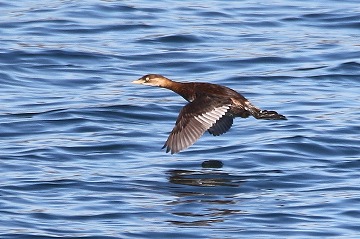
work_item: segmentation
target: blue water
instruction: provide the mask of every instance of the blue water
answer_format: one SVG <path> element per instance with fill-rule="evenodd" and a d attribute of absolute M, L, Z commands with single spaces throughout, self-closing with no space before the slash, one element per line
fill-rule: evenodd
<path fill-rule="evenodd" d="M 0 238 L 216 238 L 360 238 L 360 56 L 360 6 L 357 0 L 337 1 L 324 0 L 316 1 L 170 1 L 19 1 L 0 2 L 0 178 Z M 161 148 L 173 126 L 179 111 L 186 103 L 180 96 L 164 89 L 135 85 L 130 82 L 148 73 L 158 73 L 179 81 L 201 81 L 221 84 L 236 89 L 262 109 L 275 110 L 288 117 L 288 121 L 260 121 L 253 119 L 236 119 L 231 130 L 218 138 L 206 134 L 193 146 L 179 154 L 166 154 Z M 202 168 L 202 162 L 215 159 L 224 163 L 222 168 Z"/>

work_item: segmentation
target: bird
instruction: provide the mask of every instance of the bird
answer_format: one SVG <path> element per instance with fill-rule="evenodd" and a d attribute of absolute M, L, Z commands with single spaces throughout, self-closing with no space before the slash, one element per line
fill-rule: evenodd
<path fill-rule="evenodd" d="M 184 98 L 188 102 L 181 110 L 179 114 L 174 127 L 164 145 L 162 149 L 166 148 L 166 153 L 171 152 L 171 154 L 177 153 L 193 145 L 206 131 L 215 136 L 221 135 L 229 130 L 233 123 L 233 119 L 236 117 L 246 118 L 252 116 L 257 119 L 276 120 L 287 120 L 285 116 L 274 111 L 260 109 L 255 106 L 241 94 L 234 90 L 225 86 L 210 83 L 194 82 L 179 82 L 171 80 L 159 74 L 147 74 L 136 80 L 132 81 L 132 83 L 165 88 L 171 90 Z"/>

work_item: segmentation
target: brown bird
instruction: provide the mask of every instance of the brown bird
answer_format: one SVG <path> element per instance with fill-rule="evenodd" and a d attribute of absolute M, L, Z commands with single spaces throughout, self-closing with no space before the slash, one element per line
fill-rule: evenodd
<path fill-rule="evenodd" d="M 206 131 L 215 136 L 221 135 L 229 130 L 233 123 L 233 118 L 238 117 L 246 118 L 251 115 L 257 119 L 282 120 L 286 120 L 286 117 L 274 111 L 261 110 L 253 105 L 243 96 L 234 90 L 224 86 L 208 83 L 202 83 L 188 82 L 184 83 L 173 81 L 161 75 L 155 74 L 148 74 L 133 82 L 133 83 L 160 87 L 169 89 L 183 97 L 189 103 L 182 108 L 177 119 L 175 126 L 169 136 L 163 147 L 167 152 L 171 151 L 171 155 L 187 148 L 196 142 Z"/>

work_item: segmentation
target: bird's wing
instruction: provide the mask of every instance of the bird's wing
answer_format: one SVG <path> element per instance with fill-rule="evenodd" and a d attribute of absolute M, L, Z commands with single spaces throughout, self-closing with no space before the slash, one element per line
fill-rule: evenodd
<path fill-rule="evenodd" d="M 210 128 L 208 130 L 209 133 L 215 136 L 218 136 L 228 131 L 231 127 L 233 123 L 233 118 L 232 116 L 224 115 Z"/>
<path fill-rule="evenodd" d="M 166 152 L 171 151 L 171 155 L 191 146 L 197 140 L 220 119 L 225 116 L 226 112 L 230 109 L 231 104 L 228 100 L 219 98 L 209 97 L 197 97 L 193 102 L 191 102 L 184 106 L 180 112 L 174 128 L 173 129 L 163 147 L 166 148 Z M 213 132 L 221 132 L 224 130 L 221 130 L 216 127 Z"/>

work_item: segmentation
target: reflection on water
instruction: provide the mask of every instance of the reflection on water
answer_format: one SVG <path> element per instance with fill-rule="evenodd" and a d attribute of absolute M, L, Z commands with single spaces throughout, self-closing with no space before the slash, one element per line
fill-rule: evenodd
<path fill-rule="evenodd" d="M 169 181 L 174 184 L 188 185 L 193 186 L 209 187 L 222 186 L 238 187 L 245 181 L 245 177 L 237 176 L 230 175 L 230 174 L 219 171 L 206 170 L 202 171 L 182 170 L 172 170 L 168 172 L 169 176 Z"/>
<path fill-rule="evenodd" d="M 172 187 L 172 192 L 176 199 L 169 203 L 174 209 L 172 213 L 177 219 L 167 221 L 173 224 L 185 226 L 208 226 L 214 223 L 223 222 L 230 215 L 242 213 L 240 210 L 235 210 L 229 209 L 229 205 L 234 205 L 237 203 L 236 196 L 241 186 L 245 181 L 245 177 L 241 176 L 236 176 L 216 170 L 201 170 L 197 171 L 193 170 L 168 170 L 169 182 L 174 185 Z"/>

